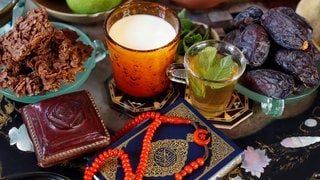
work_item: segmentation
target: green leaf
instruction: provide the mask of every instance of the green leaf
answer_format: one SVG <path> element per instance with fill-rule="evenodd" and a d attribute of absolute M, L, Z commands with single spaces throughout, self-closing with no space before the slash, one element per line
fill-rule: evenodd
<path fill-rule="evenodd" d="M 190 78 L 189 81 L 189 88 L 192 88 L 193 92 L 198 96 L 204 98 L 205 96 L 205 87 L 204 83 L 203 83 L 199 80 L 195 78 Z"/>
<path fill-rule="evenodd" d="M 177 14 L 180 19 L 186 18 L 186 9 L 184 8 Z"/>
<path fill-rule="evenodd" d="M 218 54 L 216 47 L 207 47 L 198 53 L 198 59 L 196 62 L 194 66 L 194 71 L 198 74 L 206 79 L 214 81 L 221 81 L 226 80 L 232 76 L 234 66 L 232 56 L 228 55 L 222 58 L 220 58 L 216 55 Z M 210 83 L 211 88 L 220 88 L 224 87 L 224 84 L 214 83 Z"/>
<path fill-rule="evenodd" d="M 210 32 L 210 29 L 202 29 L 205 28 L 201 25 L 196 24 L 191 21 L 192 20 L 187 17 L 187 11 L 184 7 L 178 14 L 181 26 L 181 32 L 180 39 L 179 41 L 177 54 L 180 55 L 184 55 L 186 51 L 189 47 L 195 43 L 208 39 L 212 39 Z"/>
<path fill-rule="evenodd" d="M 232 76 L 234 65 L 234 63 L 231 55 L 228 55 L 223 57 L 217 53 L 219 52 L 218 51 L 216 47 L 212 47 L 210 46 L 205 48 L 199 52 L 194 63 L 194 69 L 195 73 L 206 79 L 214 81 L 221 81 L 226 80 Z M 212 88 L 215 89 L 221 88 L 225 86 L 225 84 L 219 83 L 205 83 L 202 81 L 196 78 L 191 76 L 190 78 L 189 76 L 189 84 L 192 89 L 196 95 L 204 98 L 205 96 L 205 86 L 208 85 Z"/>
<path fill-rule="evenodd" d="M 199 42 L 203 40 L 202 35 L 198 34 L 194 34 L 186 36 L 185 35 L 184 41 L 189 44 L 191 45 L 197 42 Z"/>
<path fill-rule="evenodd" d="M 205 78 L 210 80 L 219 81 L 227 80 L 232 74 L 233 70 L 233 61 L 231 56 L 229 55 L 223 58 L 219 60 L 220 59 L 215 58 L 215 63 L 213 63 L 213 65 L 208 68 L 206 73 Z"/>
<path fill-rule="evenodd" d="M 186 10 L 187 9 L 183 9 L 178 13 L 178 17 L 180 20 L 181 27 L 182 31 L 186 31 L 187 32 L 193 29 L 194 28 L 194 24 L 192 22 L 188 17 L 187 19 Z"/>
<path fill-rule="evenodd" d="M 205 48 L 199 52 L 199 58 L 197 62 L 201 64 L 201 66 L 208 67 L 212 66 L 216 58 L 217 53 L 217 49 L 214 47 L 212 47 L 210 46 Z"/>

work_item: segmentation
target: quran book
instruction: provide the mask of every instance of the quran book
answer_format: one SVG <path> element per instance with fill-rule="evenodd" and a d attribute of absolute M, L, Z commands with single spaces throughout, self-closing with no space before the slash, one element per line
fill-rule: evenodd
<path fill-rule="evenodd" d="M 174 179 L 174 174 L 182 170 L 184 166 L 198 158 L 203 156 L 205 152 L 205 148 L 196 144 L 192 139 L 195 126 L 188 124 L 169 124 L 165 123 L 160 125 L 153 137 L 146 170 L 145 169 L 144 179 Z M 181 98 L 161 111 L 162 114 L 187 118 L 193 121 L 200 127 L 209 131 L 211 140 L 208 146 L 207 158 L 204 165 L 195 170 L 190 174 L 184 177 L 186 179 L 216 179 L 225 175 L 236 166 L 241 163 L 242 159 L 243 150 L 238 147 L 235 143 L 215 127 L 190 105 L 188 102 Z M 124 150 L 129 156 L 132 168 L 134 173 L 139 162 L 139 158 L 142 146 L 142 142 L 147 129 L 152 120 L 146 120 L 114 143 L 108 146 L 105 150 L 118 148 Z M 123 179 L 124 175 L 121 161 L 117 158 L 110 158 L 105 161 L 96 175 L 99 179 Z M 89 161 L 90 165 L 94 159 L 97 155 Z"/>

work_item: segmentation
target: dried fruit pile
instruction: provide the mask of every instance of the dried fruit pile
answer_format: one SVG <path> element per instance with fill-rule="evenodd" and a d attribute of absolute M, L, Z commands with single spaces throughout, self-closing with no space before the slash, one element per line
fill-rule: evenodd
<path fill-rule="evenodd" d="M 66 28 L 58 29 L 49 21 L 47 11 L 43 8 L 30 10 L 25 18 L 19 17 L 12 29 L 3 36 L 0 37 L 0 88 L 3 89 L 7 88 L 13 91 L 18 97 L 38 95 L 56 91 L 64 84 L 72 83 L 76 81 L 76 73 L 85 71 L 84 63 L 86 59 L 90 57 L 93 50 L 91 46 L 77 40 L 79 36 L 75 31 Z"/>
<path fill-rule="evenodd" d="M 319 84 L 319 77 L 316 62 L 320 57 L 319 51 L 312 42 L 312 29 L 308 22 L 302 17 L 296 13 L 293 9 L 286 7 L 276 7 L 263 12 L 259 7 L 253 6 L 241 11 L 232 21 L 233 29 L 225 35 L 224 40 L 230 42 L 241 49 L 247 59 L 247 69 L 240 81 L 241 84 L 252 90 L 270 97 L 280 99 L 284 99 L 290 95 L 299 93 L 308 88 L 313 88 Z"/>

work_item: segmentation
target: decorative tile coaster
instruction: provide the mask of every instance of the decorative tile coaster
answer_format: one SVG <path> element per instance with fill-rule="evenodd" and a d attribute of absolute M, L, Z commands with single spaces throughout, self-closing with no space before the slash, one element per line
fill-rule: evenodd
<path fill-rule="evenodd" d="M 172 84 L 170 86 L 166 91 L 154 97 L 146 98 L 139 98 L 133 97 L 122 92 L 117 88 L 114 80 L 113 77 L 109 77 L 105 82 L 107 93 L 109 98 L 109 103 L 112 108 L 119 111 L 124 113 L 131 117 L 134 117 L 139 114 L 146 111 L 155 111 L 160 110 L 170 104 L 177 99 L 180 94 L 179 88 Z"/>
<path fill-rule="evenodd" d="M 221 114 L 221 115 L 210 118 L 206 118 L 213 123 L 217 128 L 226 129 L 232 129 L 253 114 L 252 107 L 252 102 L 245 96 L 241 94 L 236 91 L 234 91 L 231 98 L 226 110 Z M 190 99 L 188 86 L 187 85 L 185 92 L 185 100 L 192 104 Z"/>

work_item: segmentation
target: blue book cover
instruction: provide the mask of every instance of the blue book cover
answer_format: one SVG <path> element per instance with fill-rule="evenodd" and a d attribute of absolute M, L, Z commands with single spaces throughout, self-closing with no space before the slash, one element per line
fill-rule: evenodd
<path fill-rule="evenodd" d="M 162 114 L 187 118 L 195 122 L 198 127 L 208 130 L 212 141 L 208 145 L 208 151 L 205 152 L 205 148 L 196 144 L 192 139 L 195 127 L 189 124 L 162 124 L 156 131 L 152 140 L 147 166 L 143 179 L 161 179 L 165 180 L 174 179 L 174 174 L 182 170 L 185 165 L 206 154 L 207 158 L 205 164 L 183 178 L 188 179 L 216 179 L 222 177 L 236 166 L 241 163 L 243 152 L 235 143 L 215 127 L 207 120 L 185 100 L 181 98 L 161 111 Z M 114 143 L 108 146 L 105 150 L 119 148 L 125 151 L 129 156 L 134 173 L 138 164 L 144 136 L 148 127 L 152 120 L 146 120 Z M 120 159 L 118 158 L 109 158 L 102 166 L 96 176 L 99 179 L 124 179 L 124 174 Z"/>

